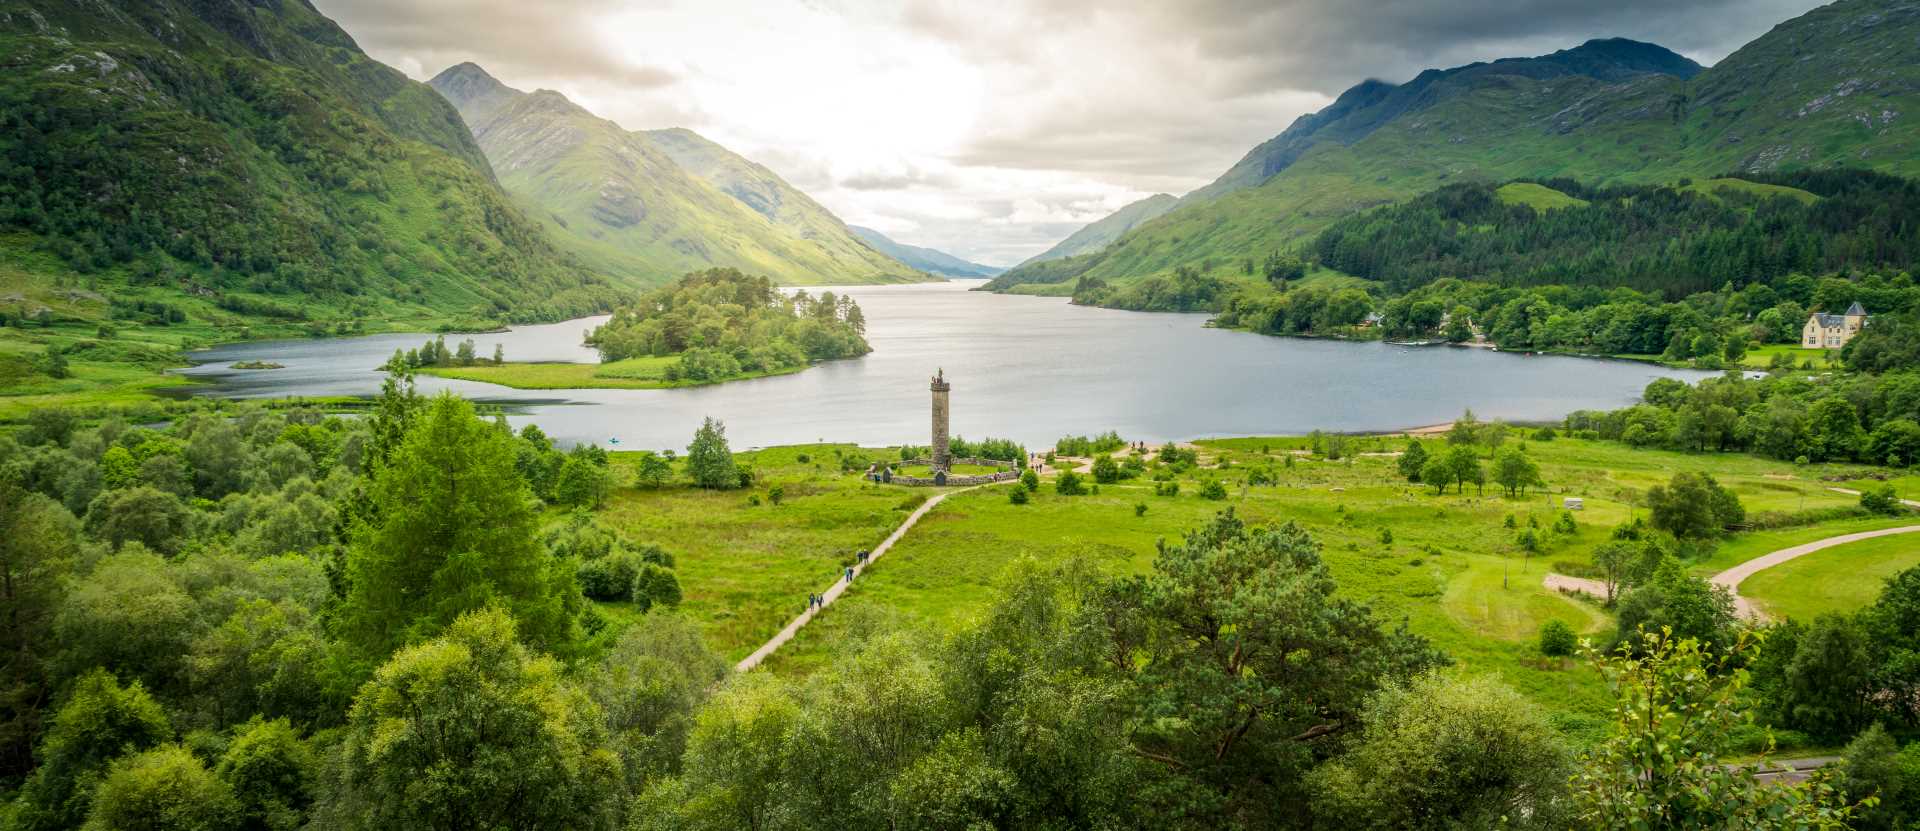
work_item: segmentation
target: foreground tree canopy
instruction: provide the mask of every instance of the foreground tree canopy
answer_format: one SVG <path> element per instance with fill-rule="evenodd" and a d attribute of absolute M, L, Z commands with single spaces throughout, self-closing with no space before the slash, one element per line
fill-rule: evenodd
<path fill-rule="evenodd" d="M 979 619 L 945 635 L 856 611 L 830 663 L 807 675 L 733 674 L 683 616 L 671 548 L 617 534 L 581 496 L 625 486 L 601 451 L 560 449 L 535 426 L 516 431 L 456 397 L 420 398 L 399 374 L 363 419 L 241 407 L 151 429 L 40 416 L 22 442 L 0 437 L 0 590 L 5 590 L 4 829 L 738 829 L 1025 827 L 1072 828 L 1541 828 L 1714 827 L 1712 817 L 1741 817 L 1745 827 L 1820 827 L 1900 784 L 1875 743 L 1862 744 L 1848 782 L 1760 789 L 1716 775 L 1724 738 L 1648 739 L 1643 722 L 1620 717 L 1603 749 L 1579 756 L 1558 725 L 1516 691 L 1467 669 L 1340 589 L 1312 536 L 1297 524 L 1250 525 L 1229 509 L 1159 549 L 1144 574 L 1110 575 L 1089 561 L 1015 562 Z M 1675 477 L 1658 500 L 1662 527 L 1627 526 L 1617 540 L 1622 650 L 1601 661 L 1627 711 L 1642 716 L 1647 678 L 1678 733 L 1718 732 L 1746 706 L 1838 742 L 1875 720 L 1911 725 L 1909 599 L 1920 579 L 1903 574 L 1869 614 L 1780 630 L 1749 660 L 1727 599 L 1671 562 L 1673 547 L 1711 541 L 1679 534 L 1731 509 L 1712 480 Z M 1472 423 L 1448 441 L 1415 444 L 1440 485 L 1479 484 L 1491 449 L 1495 481 L 1520 491 L 1538 475 L 1499 425 Z M 633 487 L 736 488 L 755 476 L 711 419 L 697 431 L 687 455 L 632 459 Z M 1132 460 L 1101 466 L 1116 488 L 1145 471 Z M 1641 640 L 1638 624 L 1671 630 L 1660 641 Z M 1197 465 L 1192 451 L 1172 448 L 1170 465 Z M 1709 778 L 1669 780 L 1674 765 Z"/>

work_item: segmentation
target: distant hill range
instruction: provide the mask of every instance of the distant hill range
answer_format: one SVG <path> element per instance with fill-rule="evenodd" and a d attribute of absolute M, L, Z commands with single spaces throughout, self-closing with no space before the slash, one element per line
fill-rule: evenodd
<path fill-rule="evenodd" d="M 1049 249 L 1022 262 L 1021 266 L 1096 252 L 1104 248 L 1138 225 L 1158 217 L 1173 209 L 1180 201 L 1174 196 L 1161 193 L 1133 202 L 1105 217 L 1083 227 Z"/>
<path fill-rule="evenodd" d="M 876 230 L 859 226 L 847 226 L 855 235 L 876 249 L 914 268 L 944 277 L 968 279 L 992 277 L 1004 272 L 1005 268 L 989 266 L 965 260 L 935 249 L 899 243 Z"/>
<path fill-rule="evenodd" d="M 1105 243 L 1063 258 L 1025 262 L 988 284 L 998 290 L 1029 283 L 1062 283 L 1086 276 L 1119 283 L 1186 266 L 1210 272 L 1241 273 L 1273 253 L 1295 250 L 1311 235 L 1353 212 L 1406 199 L 1447 184 L 1563 176 L 1598 183 L 1658 183 L 1726 174 L 1854 167 L 1906 175 L 1920 174 L 1920 7 L 1902 0 L 1843 0 L 1789 20 L 1708 69 L 1657 45 L 1619 39 L 1597 40 L 1549 55 L 1425 71 L 1404 84 L 1365 80 L 1253 150 L 1218 179 Z"/>
<path fill-rule="evenodd" d="M 253 321 L 370 323 L 433 318 L 550 319 L 606 307 L 616 293 L 599 275 L 557 247 L 498 185 L 483 153 L 453 107 L 427 87 L 366 56 L 346 33 L 304 1 L 244 2 L 233 0 L 0 0 L 0 296 L 33 299 L 53 285 L 84 285 L 113 300 L 115 317 L 237 326 Z"/>
<path fill-rule="evenodd" d="M 925 274 L 859 239 L 832 213 L 769 170 L 687 129 L 629 131 L 588 111 L 553 90 L 525 92 L 506 86 L 475 64 L 464 63 L 445 70 L 428 83 L 456 107 L 503 183 L 566 249 L 623 283 L 657 285 L 692 270 L 728 266 L 790 285 L 886 283 L 929 279 Z"/>

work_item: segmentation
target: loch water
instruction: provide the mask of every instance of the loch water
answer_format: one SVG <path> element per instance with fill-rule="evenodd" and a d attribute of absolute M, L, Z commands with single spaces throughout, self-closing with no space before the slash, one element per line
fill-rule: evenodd
<path fill-rule="evenodd" d="M 1008 437 L 1038 448 L 1063 435 L 1115 430 L 1129 440 L 1390 430 L 1446 422 L 1470 407 L 1481 417 L 1523 421 L 1554 420 L 1573 410 L 1624 407 L 1655 377 L 1699 378 L 1705 374 L 1635 362 L 1507 353 L 1473 348 L 1282 338 L 1207 328 L 1205 315 L 1129 312 L 1072 306 L 1066 300 L 969 291 L 978 281 L 836 289 L 855 298 L 865 313 L 873 352 L 863 358 L 825 363 L 796 374 L 671 390 L 526 390 L 422 376 L 418 385 L 427 393 L 447 388 L 475 400 L 502 405 L 516 424 L 533 422 L 559 441 L 625 448 L 683 448 L 705 415 L 722 419 L 735 449 L 827 440 L 880 445 L 927 442 L 930 376 L 942 369 L 952 383 L 952 430 L 963 437 Z M 239 398 L 374 395 L 384 377 L 377 369 L 396 350 L 416 347 L 430 336 L 413 334 L 242 343 L 200 351 L 183 373 L 203 381 L 194 394 Z M 473 336 L 481 356 L 501 345 L 509 361 L 595 361 L 597 354 L 582 344 L 583 333 L 606 319 L 597 317 Z M 235 370 L 239 361 L 271 361 L 285 366 L 274 370 Z"/>

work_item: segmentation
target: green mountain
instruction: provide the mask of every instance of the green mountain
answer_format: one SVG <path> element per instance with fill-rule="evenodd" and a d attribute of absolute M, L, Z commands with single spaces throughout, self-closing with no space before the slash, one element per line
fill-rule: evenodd
<path fill-rule="evenodd" d="M 1847 166 L 1904 174 L 1920 172 L 1920 9 L 1896 0 L 1844 0 L 1787 21 L 1707 70 L 1654 45 L 1618 40 L 1595 41 L 1551 55 L 1425 72 L 1403 85 L 1366 81 L 1253 151 L 1218 181 L 1183 198 L 1176 209 L 1140 225 L 1097 253 L 1011 270 L 991 286 L 1067 282 L 1084 275 L 1120 283 L 1186 266 L 1208 273 L 1240 276 L 1274 252 L 1290 250 L 1343 216 L 1450 184 L 1564 176 L 1597 183 L 1646 184 L 1740 172 L 1762 173 Z"/>
<path fill-rule="evenodd" d="M 1080 229 L 1049 249 L 1022 262 L 1022 266 L 1096 252 L 1104 248 L 1137 225 L 1162 215 L 1177 205 L 1179 200 L 1169 194 L 1161 193 L 1133 202 L 1107 216 Z"/>
<path fill-rule="evenodd" d="M 266 319 L 350 327 L 438 319 L 553 319 L 607 307 L 614 292 L 598 275 L 552 246 L 540 228 L 514 208 L 458 114 L 432 90 L 365 56 L 349 36 L 305 1 L 247 2 L 240 0 L 0 0 L 0 288 L 8 289 L 0 310 L 25 313 L 108 304 L 116 320 L 237 326 Z M 66 304 L 48 301 L 52 293 L 79 291 L 92 300 Z"/>
<path fill-rule="evenodd" d="M 874 248 L 914 268 L 930 273 L 952 278 L 983 278 L 995 276 L 1006 270 L 965 260 L 935 249 L 900 243 L 873 229 L 857 226 L 847 226 L 853 234 Z"/>
<path fill-rule="evenodd" d="M 555 238 L 585 261 L 632 285 L 658 285 L 691 271 L 723 266 L 770 277 L 780 284 L 800 285 L 908 282 L 926 277 L 858 240 L 837 217 L 766 169 L 684 129 L 632 132 L 595 115 L 553 91 L 524 92 L 506 86 L 472 63 L 449 68 L 428 82 L 460 111 L 506 188 L 547 223 Z"/>

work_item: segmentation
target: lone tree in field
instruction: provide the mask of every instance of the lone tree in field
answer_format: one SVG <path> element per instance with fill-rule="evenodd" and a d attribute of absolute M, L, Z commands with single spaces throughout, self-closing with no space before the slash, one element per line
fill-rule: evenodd
<path fill-rule="evenodd" d="M 1716 537 L 1722 530 L 1745 521 L 1744 508 L 1735 494 L 1704 473 L 1681 472 L 1675 474 L 1667 485 L 1656 485 L 1648 490 L 1646 497 L 1654 527 L 1669 532 L 1680 539 Z"/>
<path fill-rule="evenodd" d="M 1523 495 L 1528 487 L 1544 485 L 1538 465 L 1530 459 L 1525 452 L 1515 448 L 1509 448 L 1499 452 L 1496 459 L 1493 477 L 1495 481 L 1505 488 L 1509 497 Z"/>
<path fill-rule="evenodd" d="M 1410 482 L 1417 483 L 1422 482 L 1422 472 L 1429 458 L 1428 454 L 1423 443 L 1418 440 L 1411 440 L 1397 462 L 1399 473 Z"/>
<path fill-rule="evenodd" d="M 1604 544 L 1595 550 L 1591 556 L 1594 566 L 1599 569 L 1606 594 L 1605 605 L 1611 608 L 1617 599 L 1621 588 L 1629 573 L 1641 556 L 1640 548 L 1624 540 L 1615 540 Z"/>
<path fill-rule="evenodd" d="M 1436 495 L 1443 494 L 1448 486 L 1456 481 L 1454 468 L 1444 456 L 1433 456 L 1428 458 L 1422 467 L 1418 478 L 1419 482 L 1432 486 L 1436 489 Z"/>
<path fill-rule="evenodd" d="M 725 424 L 708 416 L 689 446 L 686 465 L 689 473 L 697 486 L 709 489 L 733 489 L 741 486 L 739 471 L 734 462 L 725 435 Z"/>

